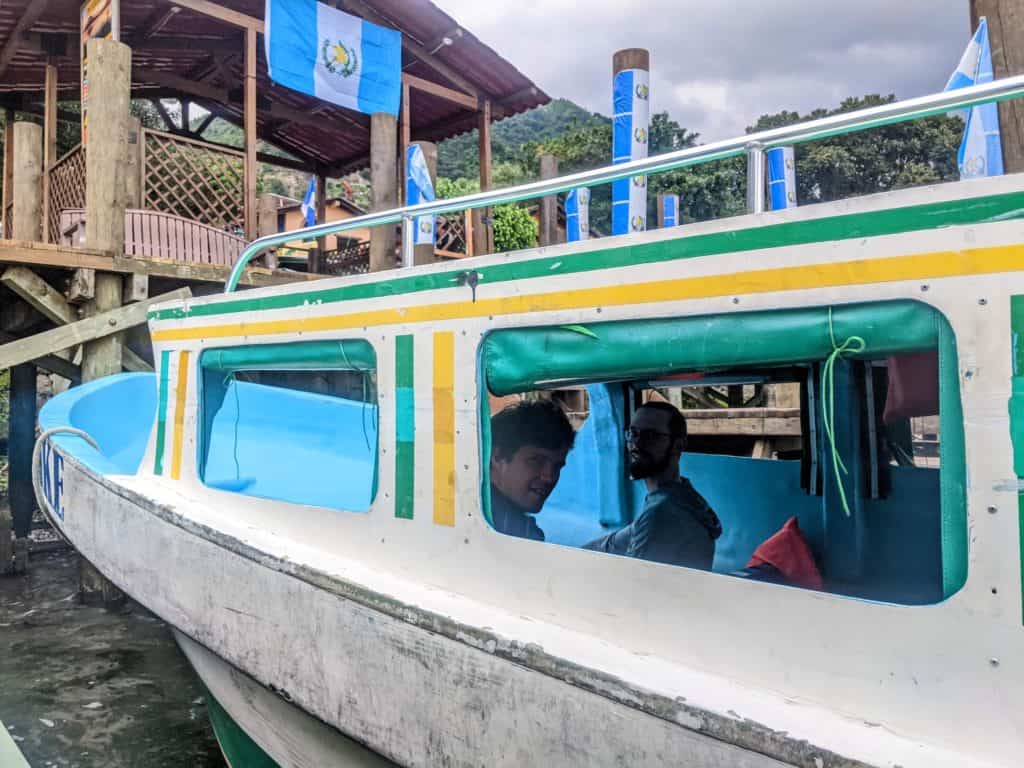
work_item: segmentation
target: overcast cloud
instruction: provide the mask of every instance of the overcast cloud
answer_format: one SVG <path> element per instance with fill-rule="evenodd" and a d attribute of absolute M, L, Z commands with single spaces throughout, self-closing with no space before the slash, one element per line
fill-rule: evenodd
<path fill-rule="evenodd" d="M 598 0 L 433 0 L 462 25 L 509 60 L 551 96 L 568 98 L 593 111 L 610 114 L 612 53 L 620 48 L 641 47 L 651 50 L 651 95 L 653 111 L 666 111 L 684 127 L 700 132 L 702 142 L 741 134 L 760 114 L 835 106 L 845 96 L 879 93 L 905 98 L 942 90 L 971 35 L 968 0 L 650 0 L 644 3 Z"/>

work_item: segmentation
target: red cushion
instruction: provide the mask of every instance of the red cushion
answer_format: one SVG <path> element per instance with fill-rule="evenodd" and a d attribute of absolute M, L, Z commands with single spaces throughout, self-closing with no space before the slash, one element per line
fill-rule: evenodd
<path fill-rule="evenodd" d="M 779 531 L 757 547 L 746 567 L 749 568 L 764 564 L 773 565 L 792 585 L 813 589 L 822 589 L 823 581 L 812 554 L 799 528 L 798 521 L 795 516 L 789 519 Z"/>

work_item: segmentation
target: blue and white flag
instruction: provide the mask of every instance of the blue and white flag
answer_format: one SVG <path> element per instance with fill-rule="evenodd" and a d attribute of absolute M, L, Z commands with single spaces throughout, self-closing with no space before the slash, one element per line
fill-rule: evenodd
<path fill-rule="evenodd" d="M 406 159 L 406 205 L 410 206 L 425 202 L 429 202 L 435 200 L 435 193 L 422 148 L 418 145 L 413 144 L 408 147 Z M 414 245 L 433 245 L 435 241 L 435 217 L 431 215 L 414 217 Z"/>
<path fill-rule="evenodd" d="M 401 33 L 376 25 L 313 0 L 265 0 L 265 51 L 270 77 L 276 83 L 343 107 L 369 114 L 380 112 L 398 114 L 401 97 Z"/>
<path fill-rule="evenodd" d="M 613 85 L 613 165 L 648 157 L 649 105 L 649 72 L 641 69 L 626 69 L 616 74 Z M 617 235 L 645 230 L 647 213 L 647 176 L 637 176 L 613 182 L 612 232 Z"/>
<path fill-rule="evenodd" d="M 679 197 L 675 194 L 667 194 L 660 196 L 661 208 L 661 218 L 664 228 L 673 227 L 679 225 Z"/>
<path fill-rule="evenodd" d="M 571 242 L 589 239 L 589 205 L 590 191 L 587 187 L 572 189 L 566 196 L 564 207 L 566 219 L 567 240 Z"/>
<path fill-rule="evenodd" d="M 961 112 L 966 122 L 965 132 L 958 153 L 958 163 L 961 179 L 1002 175 L 1004 172 L 997 104 L 989 102 Z M 957 68 L 945 86 L 947 91 L 993 81 L 993 71 L 986 17 L 982 17 L 974 36 L 968 45 Z"/>
<path fill-rule="evenodd" d="M 768 166 L 769 194 L 771 210 L 781 210 L 797 206 L 794 150 L 792 146 L 770 148 L 766 153 Z"/>
<path fill-rule="evenodd" d="M 316 224 L 316 175 L 311 177 L 303 202 L 300 207 L 306 226 L 312 226 Z"/>

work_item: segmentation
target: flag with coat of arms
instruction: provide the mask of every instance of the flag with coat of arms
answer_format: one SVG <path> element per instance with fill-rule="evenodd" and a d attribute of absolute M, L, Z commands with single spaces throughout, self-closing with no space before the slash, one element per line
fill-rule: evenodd
<path fill-rule="evenodd" d="M 265 0 L 265 52 L 270 77 L 275 83 L 346 108 L 369 114 L 380 112 L 398 114 L 401 97 L 401 33 L 369 22 L 359 17 L 345 13 L 315 0 Z"/>
<path fill-rule="evenodd" d="M 406 161 L 406 205 L 411 206 L 435 200 L 435 194 L 425 156 L 420 145 L 413 144 L 408 147 Z M 433 245 L 435 241 L 435 217 L 431 215 L 415 216 L 414 225 L 414 245 Z"/>
<path fill-rule="evenodd" d="M 964 134 L 958 153 L 958 163 L 961 179 L 1002 175 L 1004 170 L 997 105 L 993 102 L 976 106 L 962 112 L 966 125 Z M 949 91 L 993 81 L 993 70 L 987 23 L 987 19 L 982 16 L 974 36 L 968 45 L 957 68 L 948 81 L 945 90 Z"/>

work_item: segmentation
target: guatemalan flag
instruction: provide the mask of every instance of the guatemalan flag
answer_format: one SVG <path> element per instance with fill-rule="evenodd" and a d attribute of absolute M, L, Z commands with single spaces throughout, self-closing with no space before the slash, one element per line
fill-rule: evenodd
<path fill-rule="evenodd" d="M 769 195 L 771 210 L 775 211 L 797 206 L 796 183 L 794 149 L 791 145 L 769 149 L 766 154 L 768 167 Z"/>
<path fill-rule="evenodd" d="M 299 208 L 303 214 L 306 227 L 316 225 L 316 178 L 314 175 L 310 180 L 304 199 Z"/>
<path fill-rule="evenodd" d="M 380 112 L 398 114 L 401 96 L 401 33 L 376 25 L 313 0 L 265 0 L 265 51 L 270 77 L 276 83 L 346 108 L 369 114 Z"/>
<path fill-rule="evenodd" d="M 567 240 L 571 242 L 589 239 L 589 207 L 590 189 L 585 187 L 581 187 L 570 190 L 565 199 L 564 209 L 566 218 Z"/>
<path fill-rule="evenodd" d="M 435 200 L 435 194 L 424 154 L 421 147 L 415 143 L 408 147 L 406 162 L 406 205 L 411 206 Z M 415 216 L 414 225 L 414 245 L 435 245 L 435 217 L 431 215 Z"/>
<path fill-rule="evenodd" d="M 627 69 L 616 73 L 613 83 L 613 165 L 648 157 L 649 106 L 649 72 L 641 69 Z M 647 176 L 639 175 L 612 182 L 612 230 L 615 235 L 646 230 L 647 209 Z"/>
<path fill-rule="evenodd" d="M 1000 175 L 1004 173 L 997 104 L 989 103 L 976 106 L 964 112 L 966 128 L 958 153 L 958 161 L 961 179 Z M 986 17 L 982 17 L 975 34 L 966 49 L 956 70 L 950 78 L 946 86 L 947 91 L 993 81 L 993 71 Z"/>

